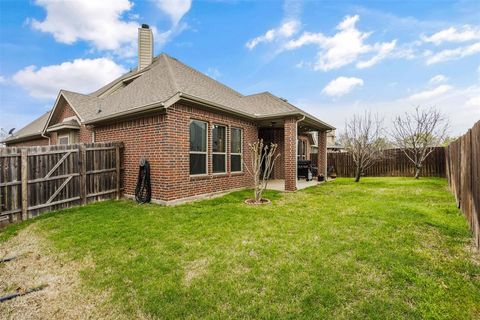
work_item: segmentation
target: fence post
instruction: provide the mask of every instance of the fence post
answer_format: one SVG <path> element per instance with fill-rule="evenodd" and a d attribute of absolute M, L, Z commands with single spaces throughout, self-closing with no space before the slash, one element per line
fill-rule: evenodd
<path fill-rule="evenodd" d="M 21 217 L 22 221 L 24 221 L 28 219 L 28 166 L 27 149 L 21 149 L 21 182 L 22 204 L 22 212 Z"/>
<path fill-rule="evenodd" d="M 121 185 L 121 178 L 120 180 L 121 170 L 120 148 L 120 144 L 117 143 L 115 151 L 116 160 L 115 158 L 116 168 L 116 199 L 118 200 L 120 199 Z"/>
<path fill-rule="evenodd" d="M 80 164 L 79 169 L 79 177 L 80 193 L 80 197 L 81 205 L 85 205 L 86 204 L 87 196 L 86 198 L 87 193 L 86 186 L 86 148 L 84 144 L 80 144 L 79 147 L 79 160 Z"/>

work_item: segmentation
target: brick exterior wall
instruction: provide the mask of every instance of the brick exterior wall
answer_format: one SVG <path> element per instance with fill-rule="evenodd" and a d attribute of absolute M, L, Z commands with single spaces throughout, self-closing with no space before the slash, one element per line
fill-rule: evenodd
<path fill-rule="evenodd" d="M 6 146 L 9 147 L 21 147 L 40 146 L 48 146 L 49 142 L 49 140 L 45 138 L 37 138 L 30 140 L 21 142 L 7 143 Z"/>
<path fill-rule="evenodd" d="M 162 197 L 160 190 L 161 183 L 163 183 L 162 177 L 164 173 L 161 166 L 158 164 L 162 162 L 162 156 L 166 150 L 165 136 L 166 126 L 165 115 L 154 115 L 148 117 L 125 121 L 99 127 L 95 127 L 95 142 L 123 141 L 124 145 L 123 158 L 125 170 L 123 177 L 124 193 L 130 196 L 134 194 L 139 167 L 139 162 L 142 157 L 146 158 L 150 161 L 151 165 L 152 198 L 160 200 Z"/>
<path fill-rule="evenodd" d="M 248 145 L 259 138 L 258 124 L 232 116 L 178 103 L 168 108 L 166 114 L 150 115 L 95 127 L 87 127 L 83 125 L 76 131 L 78 142 L 89 143 L 95 138 L 95 142 L 104 142 L 121 141 L 124 145 L 124 165 L 125 169 L 123 177 L 124 193 L 129 196 L 134 194 L 140 159 L 144 157 L 150 161 L 151 169 L 152 198 L 165 202 L 233 189 L 253 186 L 253 180 L 245 168 L 245 163 L 250 164 L 251 157 Z M 293 117 L 284 119 L 284 128 L 273 128 L 273 142 L 278 144 L 279 157 L 274 167 L 272 179 L 285 179 L 285 191 L 295 191 L 297 178 L 297 120 Z M 191 120 L 200 120 L 208 123 L 207 137 L 208 145 L 208 167 L 207 174 L 199 176 L 189 176 L 189 126 Z M 212 161 L 212 129 L 214 124 L 227 126 L 227 160 L 226 173 L 213 174 Z M 243 129 L 243 173 L 230 173 L 230 131 L 232 127 Z M 326 132 L 319 132 L 319 151 L 318 164 L 320 173 L 326 174 Z M 50 125 L 62 122 L 66 118 L 75 116 L 75 111 L 65 102 L 64 105 L 55 112 Z M 8 145 L 16 146 L 48 145 L 48 139 L 39 139 Z M 299 134 L 298 139 L 307 140 L 307 159 L 310 159 L 310 142 L 307 136 Z M 56 144 L 58 136 L 57 131 L 50 134 L 52 144 Z"/>
<path fill-rule="evenodd" d="M 297 178 L 296 175 L 297 171 L 296 164 L 297 164 L 296 160 L 297 156 L 296 152 L 297 136 L 297 122 L 295 118 L 286 118 L 284 121 L 284 171 L 285 187 L 285 191 L 296 191 L 296 182 Z"/>
<path fill-rule="evenodd" d="M 327 171 L 327 135 L 326 131 L 318 131 L 318 174 L 321 175 L 323 174 L 325 178 L 326 177 Z"/>
<path fill-rule="evenodd" d="M 170 201 L 205 194 L 252 186 L 253 180 L 244 167 L 243 173 L 230 173 L 230 127 L 243 128 L 243 155 L 245 163 L 250 163 L 250 155 L 247 146 L 258 138 L 258 130 L 256 124 L 227 115 L 223 115 L 179 104 L 170 107 L 165 115 L 156 115 L 95 128 L 95 141 L 122 141 L 124 145 L 125 174 L 124 178 L 125 194 L 133 196 L 138 172 L 138 163 L 143 156 L 149 160 L 151 166 L 152 198 L 157 200 Z M 208 145 L 208 173 L 203 176 L 189 176 L 189 124 L 192 119 L 208 122 L 209 128 L 207 137 Z M 212 143 L 211 135 L 213 123 L 227 126 L 227 172 L 223 174 L 212 174 Z"/>

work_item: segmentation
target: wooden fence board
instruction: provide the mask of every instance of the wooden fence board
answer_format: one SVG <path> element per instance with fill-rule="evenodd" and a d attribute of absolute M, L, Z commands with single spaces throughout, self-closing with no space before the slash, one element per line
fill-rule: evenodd
<path fill-rule="evenodd" d="M 414 166 L 401 149 L 390 149 L 385 151 L 385 158 L 368 168 L 364 173 L 365 176 L 414 176 L 415 172 Z M 338 177 L 354 177 L 355 173 L 353 159 L 350 153 L 328 153 L 327 158 L 328 168 L 333 167 Z M 434 149 L 432 153 L 427 158 L 421 170 L 421 176 L 434 176 L 445 177 L 445 148 L 439 147 Z"/>
<path fill-rule="evenodd" d="M 475 245 L 480 249 L 480 121 L 478 121 L 467 133 L 453 142 L 447 147 L 445 156 L 447 177 L 451 191 L 454 195 L 458 206 L 462 211 L 465 217 L 468 222 L 473 234 Z"/>
<path fill-rule="evenodd" d="M 40 147 L 18 147 L 0 148 L 0 226 L 20 220 L 29 219 L 47 211 L 51 211 L 110 198 L 119 198 L 122 189 L 121 182 L 121 159 L 123 144 L 111 142 L 109 143 L 98 143 L 46 146 Z"/>

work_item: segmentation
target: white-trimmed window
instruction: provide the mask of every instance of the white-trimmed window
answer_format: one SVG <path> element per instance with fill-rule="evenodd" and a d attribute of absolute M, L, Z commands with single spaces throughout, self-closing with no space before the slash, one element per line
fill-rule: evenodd
<path fill-rule="evenodd" d="M 226 141 L 226 126 L 214 124 L 212 130 L 212 155 L 213 173 L 226 173 L 226 152 L 227 148 Z"/>
<path fill-rule="evenodd" d="M 230 162 L 231 172 L 243 172 L 243 167 L 242 163 L 243 161 L 243 133 L 242 129 L 238 128 L 232 128 L 231 131 L 231 160 Z"/>
<path fill-rule="evenodd" d="M 63 135 L 58 137 L 58 144 L 61 145 L 68 145 L 69 143 L 69 135 Z"/>
<path fill-rule="evenodd" d="M 190 175 L 196 175 L 207 174 L 207 131 L 208 125 L 206 122 L 195 120 L 191 120 L 189 129 L 190 133 Z"/>

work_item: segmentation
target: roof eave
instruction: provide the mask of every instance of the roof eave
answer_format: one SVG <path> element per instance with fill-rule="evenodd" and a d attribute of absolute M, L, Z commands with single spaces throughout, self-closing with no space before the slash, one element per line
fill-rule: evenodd
<path fill-rule="evenodd" d="M 112 114 L 102 117 L 98 117 L 94 119 L 88 120 L 84 122 L 87 125 L 93 125 L 105 122 L 108 122 L 115 119 L 119 119 L 128 116 L 134 115 L 138 115 L 150 112 L 156 109 L 160 110 L 165 107 L 163 102 L 156 102 L 154 103 L 135 108 L 120 112 Z"/>
<path fill-rule="evenodd" d="M 206 106 L 215 110 L 226 112 L 226 113 L 236 115 L 251 120 L 257 120 L 257 117 L 253 115 L 230 108 L 223 105 L 212 102 L 195 96 L 183 93 L 179 93 L 179 100 L 181 100 L 189 102 L 193 102 L 201 105 Z"/>
<path fill-rule="evenodd" d="M 0 142 L 3 143 L 21 142 L 31 140 L 35 138 L 44 138 L 41 133 L 32 133 L 34 134 L 30 134 L 17 137 L 10 137 L 5 139 L 1 141 Z"/>
<path fill-rule="evenodd" d="M 61 130 L 70 129 L 79 130 L 81 126 L 69 124 L 63 124 L 58 126 L 52 127 L 54 126 L 47 128 L 46 132 L 53 132 Z"/>
<path fill-rule="evenodd" d="M 304 116 L 306 117 L 301 121 L 317 129 L 330 131 L 335 129 L 336 128 L 316 118 L 302 112 L 298 111 L 288 111 L 290 112 L 285 112 L 274 114 L 261 116 L 257 116 L 258 121 L 259 120 L 270 120 L 282 118 L 290 116 L 295 116 L 300 118 Z"/>

